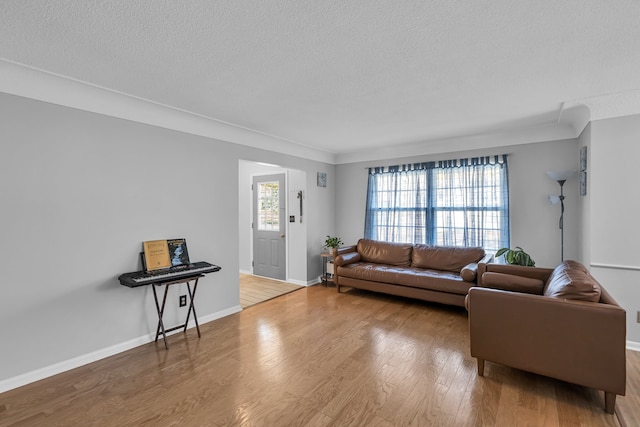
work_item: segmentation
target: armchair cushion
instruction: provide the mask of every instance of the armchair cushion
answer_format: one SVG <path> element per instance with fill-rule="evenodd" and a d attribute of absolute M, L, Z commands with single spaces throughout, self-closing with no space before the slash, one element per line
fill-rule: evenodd
<path fill-rule="evenodd" d="M 536 278 L 525 277 L 516 275 L 492 272 L 485 272 L 482 277 L 482 286 L 497 289 L 509 291 L 541 295 L 542 294 L 545 283 L 544 281 Z"/>

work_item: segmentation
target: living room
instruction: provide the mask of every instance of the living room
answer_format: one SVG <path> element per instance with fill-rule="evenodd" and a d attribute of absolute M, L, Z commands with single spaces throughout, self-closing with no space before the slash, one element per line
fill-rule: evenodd
<path fill-rule="evenodd" d="M 488 111 L 501 104 L 516 110 L 531 97 L 505 75 L 497 78 L 507 86 L 496 99 L 487 96 L 497 88 L 487 86 L 473 99 L 454 102 L 455 97 L 430 91 L 427 97 L 443 96 L 425 112 L 410 110 L 412 93 L 389 83 L 392 71 L 370 88 L 372 92 L 396 89 L 400 101 L 385 112 L 368 110 L 370 121 L 363 125 L 354 117 L 355 129 L 387 120 L 394 128 L 374 127 L 362 136 L 378 145 L 331 151 L 320 145 L 292 142 L 304 126 L 332 143 L 326 122 L 287 120 L 293 133 L 282 136 L 262 122 L 230 124 L 212 114 L 194 114 L 179 105 L 165 105 L 161 97 L 141 96 L 136 85 L 155 73 L 152 64 L 142 76 L 134 72 L 147 60 L 156 65 L 167 60 L 161 50 L 128 67 L 125 55 L 112 53 L 131 33 L 111 39 L 114 45 L 101 51 L 97 41 L 110 31 L 108 24 L 94 35 L 86 27 L 104 22 L 116 26 L 118 13 L 101 10 L 66 9 L 42 2 L 32 9 L 17 2 L 1 5 L 0 110 L 4 153 L 0 160 L 3 203 L 3 296 L 0 308 L 3 347 L 0 368 L 0 391 L 9 390 L 148 343 L 155 331 L 157 317 L 150 288 L 127 289 L 117 283 L 118 274 L 138 269 L 142 241 L 172 237 L 186 237 L 192 257 L 217 263 L 223 269 L 204 280 L 198 291 L 198 315 L 202 324 L 240 312 L 238 290 L 240 240 L 240 162 L 262 162 L 305 173 L 303 273 L 294 279 L 313 284 L 321 273 L 320 255 L 326 234 L 337 235 L 347 244 L 354 244 L 363 234 L 368 167 L 506 154 L 509 160 L 511 246 L 522 246 L 541 266 L 552 267 L 560 261 L 559 207 L 550 204 L 548 197 L 559 193 L 559 185 L 547 176 L 547 170 L 579 170 L 580 148 L 587 147 L 587 194 L 580 197 L 578 176 L 565 183 L 564 258 L 582 261 L 627 311 L 627 348 L 639 351 L 640 269 L 636 255 L 639 238 L 636 157 L 640 155 L 640 96 L 635 22 L 627 22 L 639 12 L 637 1 L 608 16 L 619 32 L 604 39 L 601 32 L 588 33 L 594 49 L 579 52 L 589 60 L 569 77 L 553 76 L 566 85 L 583 80 L 602 82 L 578 97 L 575 90 L 545 100 L 552 110 L 539 111 L 542 121 L 529 121 L 540 104 L 530 107 L 530 116 L 461 129 L 459 133 L 439 132 L 398 136 L 397 130 L 433 113 L 459 108 L 460 122 L 472 112 L 462 108 L 481 97 Z M 288 95 L 302 90 L 302 83 L 317 80 L 315 60 L 288 87 L 279 76 L 277 85 Z M 598 22 L 600 6 L 594 3 L 575 5 L 580 29 Z M 248 94 L 240 87 L 228 91 L 242 100 L 232 108 L 242 118 L 245 99 L 260 98 L 259 80 Z M 325 117 L 346 116 L 351 106 L 347 96 L 333 96 L 337 107 Z M 187 76 L 153 84 L 152 88 L 176 87 L 178 100 Z M 153 34 L 153 23 L 142 18 L 145 8 L 136 9 L 126 21 L 145 23 Z M 603 75 L 588 68 L 605 57 L 612 74 Z M 177 308 L 165 313 L 168 323 L 179 320 L 184 313 Z M 345 60 L 353 86 L 360 89 L 352 64 Z M 317 186 L 317 172 L 326 173 L 326 187 Z M 366 28 L 367 20 L 353 12 L 349 17 Z M 203 98 L 229 95 L 218 87 Z M 470 74 L 464 88 L 470 90 L 478 76 Z M 65 73 L 64 64 L 75 65 L 77 74 Z M 277 115 L 264 108 L 265 118 L 286 114 L 275 108 Z M 556 42 L 541 40 L 542 51 Z M 568 38 L 581 35 L 567 26 Z M 326 74 L 326 80 L 340 80 L 337 74 Z M 84 26 L 71 25 L 79 15 Z M 291 29 L 299 17 L 291 12 Z M 281 61 L 286 54 L 272 48 Z M 528 67 L 545 61 L 524 61 Z M 408 121 L 399 120 L 407 107 Z M 322 23 L 337 19 L 332 13 Z M 482 109 L 472 111 L 485 119 Z M 283 44 L 287 34 L 277 33 Z M 336 136 L 337 145 L 347 145 Z"/>

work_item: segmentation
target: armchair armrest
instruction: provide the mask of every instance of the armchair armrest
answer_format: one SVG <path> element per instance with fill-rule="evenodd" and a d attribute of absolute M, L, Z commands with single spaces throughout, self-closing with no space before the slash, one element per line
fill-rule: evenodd
<path fill-rule="evenodd" d="M 491 272 L 514 275 L 542 280 L 546 282 L 546 281 L 553 271 L 551 268 L 531 267 L 510 264 L 488 263 L 480 263 L 478 269 L 478 275 L 480 279 L 485 272 Z"/>
<path fill-rule="evenodd" d="M 496 272 L 489 271 L 484 273 L 478 281 L 478 286 L 515 292 L 519 292 L 542 295 L 544 288 L 545 282 L 540 279 Z"/>
<path fill-rule="evenodd" d="M 626 337 L 626 311 L 617 305 L 570 300 L 477 287 L 469 290 L 468 299 L 471 356 L 478 358 L 479 369 L 486 360 L 604 391 L 609 393 L 625 395 L 626 367 L 625 341 Z"/>

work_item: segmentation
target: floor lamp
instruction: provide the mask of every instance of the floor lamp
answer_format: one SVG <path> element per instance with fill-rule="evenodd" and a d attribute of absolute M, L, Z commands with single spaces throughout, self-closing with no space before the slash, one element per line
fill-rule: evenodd
<path fill-rule="evenodd" d="M 575 175 L 576 171 L 573 170 L 569 171 L 562 171 L 558 172 L 552 171 L 548 171 L 547 174 L 550 178 L 558 182 L 560 186 L 560 195 L 550 195 L 549 199 L 552 205 L 560 203 L 561 207 L 561 213 L 559 221 L 559 226 L 561 234 L 561 261 L 564 261 L 564 235 L 563 218 L 565 209 L 564 204 L 563 186 L 566 181 L 567 180 Z"/>

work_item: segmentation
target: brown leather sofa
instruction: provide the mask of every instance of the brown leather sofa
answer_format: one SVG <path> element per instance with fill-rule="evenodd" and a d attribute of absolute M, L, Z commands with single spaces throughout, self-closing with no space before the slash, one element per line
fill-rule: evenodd
<path fill-rule="evenodd" d="M 446 247 L 393 243 L 362 239 L 356 245 L 340 249 L 334 261 L 334 279 L 339 293 L 344 286 L 447 304 L 463 306 L 469 288 L 476 285 L 478 262 L 489 262 L 493 255 L 485 255 L 483 248 Z"/>
<path fill-rule="evenodd" d="M 471 287 L 467 299 L 471 356 L 477 358 L 478 375 L 483 377 L 485 360 L 603 391 L 605 395 L 605 411 L 614 413 L 616 395 L 624 395 L 626 383 L 626 313 L 596 280 L 582 264 L 574 261 L 565 261 L 553 269 L 497 264 L 481 264 L 478 270 L 480 287 Z"/>

